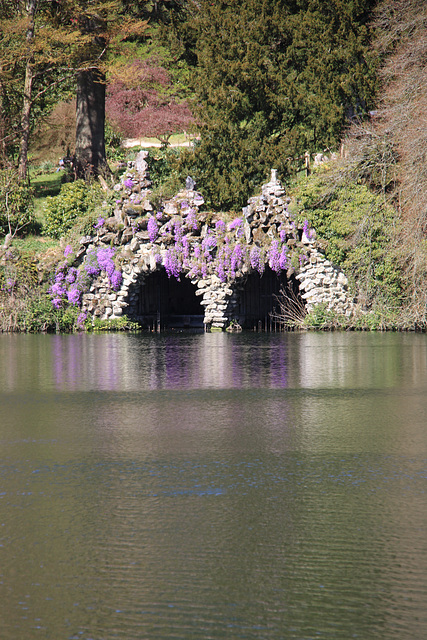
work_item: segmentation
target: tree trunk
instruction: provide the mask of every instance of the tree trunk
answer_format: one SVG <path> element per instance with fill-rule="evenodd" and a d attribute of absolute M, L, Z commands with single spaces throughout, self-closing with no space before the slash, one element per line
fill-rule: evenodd
<path fill-rule="evenodd" d="M 7 156 L 6 133 L 6 126 L 5 119 L 2 114 L 4 113 L 3 108 L 3 98 L 4 92 L 3 87 L 0 80 L 0 169 L 6 165 L 7 161 Z M 1 66 L 0 68 L 0 76 L 1 74 Z"/>
<path fill-rule="evenodd" d="M 21 114 L 21 129 L 20 150 L 18 170 L 18 179 L 21 183 L 26 179 L 28 163 L 28 154 L 30 131 L 31 100 L 33 79 L 33 74 L 30 61 L 28 61 L 26 67 L 24 86 L 23 103 Z"/>
<path fill-rule="evenodd" d="M 78 176 L 86 179 L 92 175 L 96 175 L 107 168 L 106 161 L 104 132 L 105 118 L 105 76 L 98 70 L 83 70 L 78 73 L 77 80 L 76 109 L 76 138 L 75 169 Z"/>
<path fill-rule="evenodd" d="M 26 39 L 28 47 L 28 54 L 25 74 L 23 98 L 23 104 L 21 114 L 21 132 L 20 149 L 18 171 L 18 178 L 21 182 L 25 180 L 27 175 L 28 159 L 28 153 L 30 133 L 30 121 L 32 101 L 33 70 L 31 65 L 32 57 L 31 46 L 34 40 L 35 24 L 35 19 L 37 8 L 38 0 L 27 0 L 25 9 L 29 21 L 26 34 Z"/>

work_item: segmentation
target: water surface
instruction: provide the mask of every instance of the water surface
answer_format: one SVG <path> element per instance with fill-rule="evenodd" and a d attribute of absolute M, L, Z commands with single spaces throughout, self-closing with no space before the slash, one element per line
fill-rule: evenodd
<path fill-rule="evenodd" d="M 0 636 L 2 640 L 217 639 L 339 639 L 412 640 L 427 637 L 427 337 L 419 334 L 280 334 L 0 336 Z"/>

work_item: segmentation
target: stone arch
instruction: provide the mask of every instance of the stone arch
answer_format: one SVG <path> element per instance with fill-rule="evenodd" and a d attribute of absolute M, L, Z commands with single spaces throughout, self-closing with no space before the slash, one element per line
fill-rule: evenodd
<path fill-rule="evenodd" d="M 273 169 L 270 182 L 262 186 L 261 195 L 250 198 L 240 217 L 228 221 L 207 212 L 198 212 L 204 198 L 189 184 L 155 214 L 150 199 L 144 159 L 139 166 L 130 166 L 121 183 L 114 187 L 117 196 L 114 216 L 99 222 L 93 235 L 83 237 L 77 259 L 83 264 L 86 259 L 91 270 L 98 252 L 116 251 L 116 261 L 121 271 L 122 281 L 113 285 L 108 274 L 104 256 L 89 289 L 82 296 L 82 311 L 103 320 L 120 318 L 124 314 L 146 327 L 159 329 L 174 326 L 205 326 L 207 330 L 225 330 L 235 319 L 246 328 L 268 330 L 275 329 L 270 316 L 282 287 L 294 295 L 304 314 L 320 304 L 346 315 L 353 313 L 354 301 L 348 291 L 347 279 L 340 269 L 329 262 L 307 221 L 297 220 L 287 208 L 290 202 Z M 166 269 L 171 269 L 171 263 L 181 272 L 180 281 L 167 277 Z M 261 278 L 256 271 L 265 268 L 264 274 Z"/>
<path fill-rule="evenodd" d="M 267 264 L 262 275 L 255 270 L 251 271 L 244 280 L 237 284 L 238 300 L 236 306 L 236 316 L 242 328 L 247 329 L 267 331 L 275 330 L 278 326 L 276 317 L 279 313 L 279 300 L 283 292 L 293 299 L 299 302 L 300 306 L 304 308 L 304 302 L 301 297 L 300 286 L 295 277 L 293 270 L 276 273 Z"/>
<path fill-rule="evenodd" d="M 154 331 L 166 329 L 187 328 L 199 329 L 203 328 L 204 311 L 200 299 L 196 294 L 197 286 L 182 274 L 179 280 L 174 277 L 168 277 L 165 268 L 160 267 L 139 276 L 136 281 L 129 286 L 127 315 L 131 320 L 139 323 L 141 327 Z"/>

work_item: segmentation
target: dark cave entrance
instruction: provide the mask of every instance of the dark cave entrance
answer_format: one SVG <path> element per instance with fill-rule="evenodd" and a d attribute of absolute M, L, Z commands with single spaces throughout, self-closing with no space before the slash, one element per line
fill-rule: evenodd
<path fill-rule="evenodd" d="M 132 319 L 136 320 L 143 328 L 147 328 L 153 331 L 158 331 L 166 329 L 203 329 L 204 310 L 196 294 L 197 287 L 182 274 L 179 281 L 174 277 L 168 278 L 166 271 L 162 268 L 147 276 L 143 283 L 136 283 L 137 299 Z"/>
<path fill-rule="evenodd" d="M 282 326 L 277 316 L 280 312 L 279 298 L 282 292 L 302 306 L 305 307 L 300 295 L 298 282 L 293 275 L 287 276 L 286 272 L 276 273 L 267 265 L 262 276 L 256 271 L 252 272 L 246 280 L 241 290 L 238 311 L 239 320 L 243 329 L 258 331 L 280 331 Z"/>

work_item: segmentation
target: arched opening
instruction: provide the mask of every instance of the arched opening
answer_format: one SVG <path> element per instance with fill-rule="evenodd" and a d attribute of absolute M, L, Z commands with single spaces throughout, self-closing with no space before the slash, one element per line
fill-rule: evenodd
<path fill-rule="evenodd" d="M 298 302 L 303 309 L 304 304 L 300 296 L 298 283 L 294 275 L 287 277 L 286 272 L 276 273 L 267 265 L 262 275 L 255 271 L 248 275 L 240 293 L 238 310 L 239 322 L 243 328 L 258 331 L 271 331 L 280 330 L 281 323 L 276 319 L 281 311 L 279 302 L 282 290 L 285 294 L 285 301 L 286 296 Z"/>
<path fill-rule="evenodd" d="M 169 278 L 164 267 L 147 276 L 142 283 L 135 283 L 129 297 L 134 300 L 128 314 L 132 320 L 137 321 L 142 327 L 152 330 L 157 330 L 183 328 L 203 328 L 204 309 L 200 303 L 200 298 L 195 295 L 197 287 L 182 275 L 179 281 L 173 277 Z"/>

